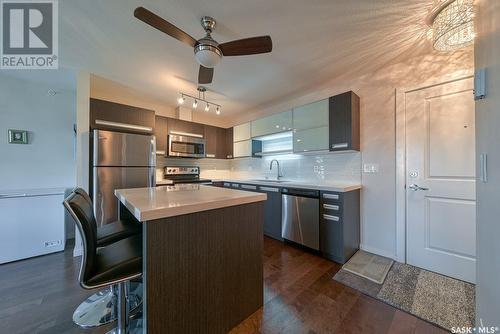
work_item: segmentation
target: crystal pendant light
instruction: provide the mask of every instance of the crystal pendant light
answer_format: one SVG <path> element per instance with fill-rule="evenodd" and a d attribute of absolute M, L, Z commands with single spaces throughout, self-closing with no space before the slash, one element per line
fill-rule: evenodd
<path fill-rule="evenodd" d="M 473 5 L 473 0 L 436 0 L 434 7 L 427 18 L 428 25 L 432 27 L 433 37 L 433 45 L 436 50 L 443 51 L 453 51 L 464 47 L 473 43 L 474 38 Z"/>

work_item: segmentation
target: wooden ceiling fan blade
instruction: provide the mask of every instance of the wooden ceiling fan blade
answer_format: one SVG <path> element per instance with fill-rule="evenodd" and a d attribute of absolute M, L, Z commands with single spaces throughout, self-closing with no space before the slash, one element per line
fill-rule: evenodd
<path fill-rule="evenodd" d="M 250 55 L 255 54 L 268 53 L 272 51 L 272 41 L 270 36 L 261 36 L 255 37 L 242 39 L 220 44 L 219 46 L 224 56 L 235 56 Z"/>
<path fill-rule="evenodd" d="M 139 7 L 134 10 L 134 16 L 140 20 L 153 27 L 167 34 L 172 37 L 193 47 L 197 44 L 197 41 L 191 36 L 167 21 L 147 9 L 143 7 Z"/>
<path fill-rule="evenodd" d="M 214 70 L 213 68 L 208 68 L 201 65 L 200 66 L 199 70 L 198 83 L 201 84 L 209 84 L 212 82 Z"/>

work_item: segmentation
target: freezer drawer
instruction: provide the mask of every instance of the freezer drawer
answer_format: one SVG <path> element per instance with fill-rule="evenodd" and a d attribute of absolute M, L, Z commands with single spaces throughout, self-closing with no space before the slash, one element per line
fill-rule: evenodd
<path fill-rule="evenodd" d="M 319 198 L 304 197 L 282 194 L 282 236 L 283 238 L 316 250 L 319 250 Z"/>
<path fill-rule="evenodd" d="M 94 212 L 96 217 L 97 225 L 100 226 L 118 220 L 119 201 L 114 194 L 115 189 L 150 187 L 155 187 L 155 167 L 94 167 L 93 171 L 94 175 L 93 192 L 93 196 Z"/>

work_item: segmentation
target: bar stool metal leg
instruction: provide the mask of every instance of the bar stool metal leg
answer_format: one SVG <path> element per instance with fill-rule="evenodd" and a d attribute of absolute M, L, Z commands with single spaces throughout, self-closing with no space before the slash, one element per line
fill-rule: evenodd
<path fill-rule="evenodd" d="M 142 319 L 130 319 L 130 282 L 126 281 L 117 284 L 118 305 L 117 310 L 118 316 L 117 327 L 108 332 L 107 334 L 135 334 L 142 333 Z"/>
<path fill-rule="evenodd" d="M 117 288 L 113 285 L 92 295 L 79 305 L 73 314 L 73 322 L 83 328 L 92 328 L 111 323 L 117 320 L 118 314 L 116 309 L 118 304 Z M 130 313 L 142 305 L 142 283 L 138 282 L 131 282 L 130 285 L 129 301 Z"/>

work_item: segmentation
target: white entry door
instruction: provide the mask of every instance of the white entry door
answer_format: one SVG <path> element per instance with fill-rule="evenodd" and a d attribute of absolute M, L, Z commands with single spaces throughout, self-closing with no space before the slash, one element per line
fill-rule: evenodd
<path fill-rule="evenodd" d="M 412 265 L 470 282 L 475 282 L 476 227 L 475 178 L 475 136 L 473 88 L 473 78 L 468 78 L 405 93 L 407 169 L 406 181 L 407 217 L 407 262 Z"/>

